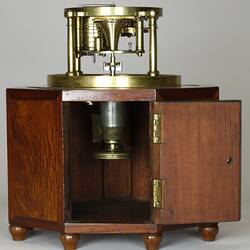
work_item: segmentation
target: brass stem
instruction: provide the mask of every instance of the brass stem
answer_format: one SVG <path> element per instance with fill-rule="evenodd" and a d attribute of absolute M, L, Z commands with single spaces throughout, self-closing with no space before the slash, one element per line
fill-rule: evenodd
<path fill-rule="evenodd" d="M 138 18 L 136 26 L 136 51 L 138 55 L 138 56 L 142 56 L 142 55 L 144 52 L 144 22 L 142 18 Z"/>
<path fill-rule="evenodd" d="M 76 20 L 76 43 L 77 57 L 81 58 L 80 57 L 81 49 L 83 41 L 83 35 L 82 31 L 83 27 L 83 18 L 81 17 L 77 17 Z"/>
<path fill-rule="evenodd" d="M 110 57 L 110 76 L 115 76 L 116 74 L 116 60 L 115 55 L 113 52 Z"/>
<path fill-rule="evenodd" d="M 77 25 L 77 22 L 79 22 L 79 20 L 78 18 L 74 17 L 69 17 L 67 18 L 68 24 L 67 23 L 68 35 L 68 70 L 67 75 L 72 76 L 81 75 L 82 73 L 80 69 L 81 68 L 80 57 L 77 57 L 76 49 L 77 45 L 77 34 L 75 34 L 80 32 L 77 32 L 75 33 Z M 79 26 L 80 24 L 78 23 L 78 24 Z"/>
<path fill-rule="evenodd" d="M 150 45 L 150 51 L 149 66 L 149 70 L 148 74 L 151 76 L 155 76 L 159 75 L 159 72 L 157 68 L 157 17 L 155 11 L 151 11 L 151 15 L 149 19 L 149 27 Z"/>

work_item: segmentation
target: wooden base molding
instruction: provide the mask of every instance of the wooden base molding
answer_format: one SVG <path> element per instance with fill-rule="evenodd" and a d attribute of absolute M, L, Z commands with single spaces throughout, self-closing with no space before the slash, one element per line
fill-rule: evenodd
<path fill-rule="evenodd" d="M 147 234 L 143 235 L 143 239 L 147 250 L 158 250 L 162 239 L 162 234 L 160 233 L 156 233 L 158 234 Z"/>
<path fill-rule="evenodd" d="M 62 233 L 60 236 L 60 240 L 63 244 L 64 250 L 75 250 L 77 246 L 77 244 L 80 238 L 80 234 L 75 229 L 76 233 Z M 159 249 L 162 238 L 162 233 L 146 233 L 144 234 L 143 235 L 143 239 L 145 244 L 146 250 L 157 250 Z M 218 224 L 210 224 L 208 225 L 199 225 L 199 230 L 202 237 L 204 241 L 213 241 L 215 240 L 219 230 Z M 23 227 L 22 226 L 10 225 L 9 230 L 10 233 L 15 241 L 21 241 L 25 240 L 28 231 L 33 230 L 33 228 Z M 173 228 L 162 228 L 162 231 L 167 231 L 176 230 L 188 227 L 193 227 L 196 225 L 187 225 L 183 226 L 179 225 L 175 225 L 177 226 Z M 114 233 L 115 231 L 111 232 L 111 231 L 108 233 Z"/>
<path fill-rule="evenodd" d="M 75 250 L 78 242 L 80 238 L 79 234 L 66 234 L 62 233 L 60 237 L 60 239 L 64 247 L 64 250 Z"/>
<path fill-rule="evenodd" d="M 213 225 L 205 226 L 203 226 L 199 228 L 199 230 L 204 241 L 213 241 L 215 240 L 219 230 L 219 228 L 217 224 Z"/>

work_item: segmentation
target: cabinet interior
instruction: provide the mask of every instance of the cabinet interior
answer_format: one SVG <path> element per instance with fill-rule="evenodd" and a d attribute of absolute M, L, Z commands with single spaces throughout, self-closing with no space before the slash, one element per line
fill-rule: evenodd
<path fill-rule="evenodd" d="M 131 150 L 132 154 L 131 159 L 121 160 L 98 160 L 93 157 L 94 152 L 101 149 L 101 143 L 93 143 L 93 129 L 92 122 L 93 114 L 98 114 L 100 103 L 96 102 L 92 105 L 82 102 L 65 102 L 63 105 L 63 125 L 65 178 L 65 222 L 84 223 L 142 223 L 149 222 L 151 218 L 151 173 L 149 133 L 149 102 L 133 102 L 127 103 L 128 112 L 128 123 L 123 140 L 126 149 Z"/>

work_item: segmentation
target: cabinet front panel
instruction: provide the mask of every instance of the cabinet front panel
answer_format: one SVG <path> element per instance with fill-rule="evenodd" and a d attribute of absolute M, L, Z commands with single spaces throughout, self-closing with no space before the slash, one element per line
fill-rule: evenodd
<path fill-rule="evenodd" d="M 33 221 L 39 222 L 42 227 L 50 227 L 54 229 L 60 228 L 63 224 L 63 210 L 64 204 L 63 193 L 64 178 L 62 146 L 61 104 L 61 99 L 60 94 L 50 92 L 48 96 L 46 91 L 26 91 L 12 90 L 7 92 L 8 139 L 8 164 L 9 186 L 9 217 L 10 223 L 27 224 L 32 225 Z"/>
<path fill-rule="evenodd" d="M 161 114 L 163 119 L 163 132 L 164 144 L 154 144 L 154 154 L 158 154 L 159 158 L 158 163 L 156 158 L 155 172 L 158 178 L 165 180 L 163 196 L 164 204 L 164 208 L 157 212 L 155 222 L 165 224 L 183 224 L 205 222 L 236 221 L 240 219 L 240 164 L 241 106 L 240 102 L 179 102 L 174 103 L 154 103 L 154 112 Z"/>

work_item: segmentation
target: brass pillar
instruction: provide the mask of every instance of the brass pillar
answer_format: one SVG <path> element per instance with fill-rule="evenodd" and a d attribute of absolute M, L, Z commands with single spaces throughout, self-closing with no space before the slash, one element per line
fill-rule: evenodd
<path fill-rule="evenodd" d="M 157 20 L 158 18 L 155 11 L 151 11 L 150 13 L 149 22 L 149 37 L 150 42 L 149 47 L 150 52 L 149 65 L 149 70 L 148 74 L 151 76 L 155 76 L 159 75 L 159 72 L 157 68 Z"/>
<path fill-rule="evenodd" d="M 81 17 L 76 17 L 76 49 L 77 57 L 79 57 L 80 59 L 81 54 L 80 54 L 82 46 L 83 40 L 83 18 Z"/>
<path fill-rule="evenodd" d="M 142 18 L 138 18 L 136 25 L 136 51 L 138 56 L 142 56 L 144 52 L 144 22 Z"/>
<path fill-rule="evenodd" d="M 80 26 L 80 22 L 79 18 L 73 17 L 67 17 L 67 22 L 68 22 L 67 26 L 68 34 L 68 70 L 67 75 L 71 76 L 75 76 L 83 74 L 82 73 L 80 67 L 81 69 L 80 57 L 81 56 L 77 55 L 77 48 L 80 41 L 79 29 L 75 29 L 78 27 L 76 26 Z"/>

